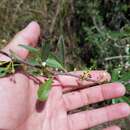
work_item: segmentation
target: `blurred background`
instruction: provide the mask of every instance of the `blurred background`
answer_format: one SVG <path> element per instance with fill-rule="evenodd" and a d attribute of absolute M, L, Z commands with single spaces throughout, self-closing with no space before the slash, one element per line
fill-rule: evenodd
<path fill-rule="evenodd" d="M 51 46 L 53 51 L 57 51 L 57 44 L 61 36 L 65 46 L 65 62 L 67 66 L 68 70 L 72 70 L 77 69 L 77 70 L 92 69 L 104 69 L 110 72 L 112 76 L 112 81 L 119 81 L 125 84 L 127 89 L 127 94 L 123 97 L 119 99 L 114 99 L 106 103 L 126 102 L 130 104 L 130 98 L 129 94 L 130 86 L 130 27 L 130 0 L 0 0 L 0 46 L 1 48 L 7 44 L 10 39 L 14 36 L 14 34 L 26 26 L 30 22 L 33 20 L 38 22 L 41 27 L 41 36 L 39 42 L 47 43 Z M 130 119 L 127 119 L 115 122 L 120 125 L 123 130 L 128 130 L 130 125 Z M 103 127 L 105 127 L 112 124 L 114 122 L 95 127 L 94 130 L 99 130 Z"/>

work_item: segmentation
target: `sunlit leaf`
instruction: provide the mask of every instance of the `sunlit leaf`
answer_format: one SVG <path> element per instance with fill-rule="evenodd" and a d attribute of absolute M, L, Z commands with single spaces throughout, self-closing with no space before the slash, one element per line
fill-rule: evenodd
<path fill-rule="evenodd" d="M 112 104 L 116 104 L 116 102 L 117 104 L 116 99 L 112 99 Z"/>
<path fill-rule="evenodd" d="M 40 85 L 37 93 L 38 97 L 39 100 L 42 101 L 46 100 L 48 97 L 48 95 L 51 89 L 52 81 L 53 83 L 52 79 L 48 79 L 48 80 L 44 82 L 44 83 Z"/>
<path fill-rule="evenodd" d="M 64 68 L 60 62 L 59 62 L 58 58 L 54 55 L 50 54 L 47 60 L 46 61 L 46 65 L 53 68 L 56 68 L 64 70 Z"/>

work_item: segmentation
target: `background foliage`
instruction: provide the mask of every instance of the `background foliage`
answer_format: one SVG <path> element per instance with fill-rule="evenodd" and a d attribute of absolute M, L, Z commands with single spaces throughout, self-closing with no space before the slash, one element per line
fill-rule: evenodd
<path fill-rule="evenodd" d="M 27 25 L 30 21 L 35 20 L 40 24 L 42 32 L 40 42 L 44 42 L 48 43 L 53 51 L 57 52 L 57 46 L 59 38 L 63 37 L 66 49 L 65 56 L 65 62 L 69 70 L 73 70 L 74 68 L 81 69 L 92 68 L 101 69 L 105 69 L 109 71 L 112 75 L 112 81 L 119 81 L 124 82 L 128 90 L 126 96 L 120 99 L 114 99 L 112 103 L 124 101 L 130 102 L 129 94 L 130 84 L 129 86 L 130 68 L 130 4 L 129 0 L 0 0 L 0 44 L 1 48 L 9 41 L 14 34 Z M 122 121 L 121 126 L 123 124 L 124 129 L 128 130 L 127 125 L 129 120 L 125 121 Z"/>

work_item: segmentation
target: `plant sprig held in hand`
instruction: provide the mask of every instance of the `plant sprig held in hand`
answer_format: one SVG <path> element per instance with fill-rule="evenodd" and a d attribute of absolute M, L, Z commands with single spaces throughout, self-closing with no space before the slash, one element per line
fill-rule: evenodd
<path fill-rule="evenodd" d="M 10 75 L 8 74 L 13 74 L 19 70 L 23 71 L 29 75 L 34 76 L 36 79 L 36 75 L 46 76 L 45 77 L 49 79 L 39 85 L 40 86 L 37 93 L 38 100 L 43 101 L 47 99 L 51 86 L 53 82 L 53 77 L 55 77 L 57 75 L 61 75 L 72 76 L 80 79 L 83 80 L 91 81 L 97 83 L 97 82 L 91 79 L 89 72 L 86 71 L 82 74 L 84 75 L 79 76 L 69 73 L 65 68 L 65 56 L 64 51 L 65 53 L 65 47 L 63 38 L 62 35 L 59 39 L 58 44 L 59 53 L 58 56 L 50 51 L 49 45 L 47 44 L 42 44 L 42 47 L 38 49 L 39 48 L 34 48 L 30 46 L 24 45 L 18 45 L 21 47 L 28 50 L 31 54 L 31 57 L 26 60 L 26 61 L 22 59 L 18 56 L 12 51 L 10 49 L 10 54 L 0 51 L 0 53 L 9 57 L 11 59 L 8 61 L 0 61 L 0 77 L 4 77 Z"/>

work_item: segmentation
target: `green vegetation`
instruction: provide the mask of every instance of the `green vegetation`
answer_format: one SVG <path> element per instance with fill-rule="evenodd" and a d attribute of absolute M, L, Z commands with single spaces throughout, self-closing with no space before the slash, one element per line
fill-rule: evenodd
<path fill-rule="evenodd" d="M 1 48 L 12 38 L 14 34 L 27 25 L 30 21 L 35 20 L 40 24 L 42 32 L 41 39 L 40 43 L 44 43 L 39 45 L 40 49 L 46 42 L 49 46 L 50 50 L 56 53 L 59 53 L 61 66 L 66 65 L 67 70 L 74 70 L 75 68 L 78 70 L 83 70 L 88 68 L 97 69 L 105 69 L 111 73 L 112 77 L 112 81 L 119 81 L 125 84 L 127 89 L 127 93 L 125 97 L 119 99 L 115 99 L 111 102 L 113 103 L 125 101 L 130 104 L 130 82 L 129 84 L 130 76 L 130 13 L 130 2 L 127 0 L 17 0 L 0 0 L 0 46 Z M 54 63 L 52 55 L 48 63 Z M 59 51 L 59 48 L 65 48 L 65 52 Z M 35 63 L 33 59 L 29 62 Z M 125 126 L 124 129 L 129 130 Z M 58 44 L 63 43 L 65 44 Z M 46 56 L 47 54 L 43 55 Z"/>

